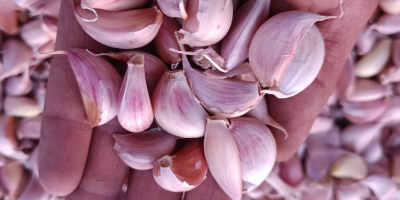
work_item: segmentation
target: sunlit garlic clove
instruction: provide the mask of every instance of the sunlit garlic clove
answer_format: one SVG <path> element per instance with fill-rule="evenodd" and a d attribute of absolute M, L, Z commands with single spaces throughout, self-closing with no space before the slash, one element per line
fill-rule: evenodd
<path fill-rule="evenodd" d="M 378 41 L 372 50 L 364 56 L 356 63 L 355 68 L 355 72 L 356 76 L 363 78 L 366 78 L 371 77 L 376 75 L 384 68 L 390 57 L 391 51 L 391 47 L 392 43 L 391 39 L 383 39 L 379 41 Z"/>
<path fill-rule="evenodd" d="M 225 61 L 225 65 L 222 67 L 227 71 L 229 71 L 240 65 L 248 57 L 251 40 L 259 27 L 266 21 L 268 15 L 270 0 L 252 0 L 248 1 L 242 6 L 239 9 L 234 15 L 232 25 L 227 34 L 222 41 L 221 52 L 221 56 Z"/>
<path fill-rule="evenodd" d="M 295 95 L 302 91 L 311 84 L 318 74 L 323 64 L 325 48 L 323 38 L 317 27 L 313 24 L 318 21 L 322 21 L 334 17 L 330 16 L 324 16 L 316 14 L 299 11 L 291 11 L 278 14 L 268 20 L 258 29 L 251 42 L 249 53 L 249 61 L 254 72 L 263 87 L 268 88 L 261 91 L 264 93 L 273 94 L 279 98 L 287 98 Z"/>
<path fill-rule="evenodd" d="M 40 114 L 41 114 L 42 110 L 41 108 L 35 100 L 27 97 L 17 96 L 7 96 L 4 100 L 4 113 L 10 116 L 23 117 L 34 117 Z"/>
<path fill-rule="evenodd" d="M 128 63 L 128 67 L 119 92 L 118 99 L 118 119 L 122 127 L 131 132 L 141 132 L 149 128 L 153 121 L 154 116 L 149 94 L 147 88 L 145 76 L 145 66 L 144 55 L 138 54 L 131 59 Z"/>
<path fill-rule="evenodd" d="M 380 0 L 379 3 L 379 7 L 386 13 L 392 15 L 399 15 L 400 13 L 400 1 L 398 0 Z"/>
<path fill-rule="evenodd" d="M 379 17 L 378 21 L 371 25 L 370 28 L 377 31 L 382 34 L 387 35 L 395 34 L 400 32 L 400 15 L 392 15 L 384 14 Z"/>
<path fill-rule="evenodd" d="M 387 87 L 384 86 L 375 81 L 368 79 L 360 78 L 355 80 L 355 82 L 351 92 L 348 93 L 346 99 L 347 101 L 356 102 L 360 102 L 373 101 L 384 98 L 388 95 L 388 91 Z"/>
<path fill-rule="evenodd" d="M 76 18 L 83 30 L 95 40 L 105 45 L 116 48 L 125 49 L 130 49 L 142 47 L 151 42 L 155 37 L 163 20 L 163 14 L 155 7 L 144 9 L 121 11 L 110 11 L 89 9 L 88 11 L 84 9 L 75 2 L 77 0 L 72 0 L 74 4 L 74 9 Z"/>
<path fill-rule="evenodd" d="M 23 70 L 29 67 L 31 61 L 32 55 L 31 49 L 26 45 L 22 42 L 16 39 L 8 39 L 3 43 L 2 50 L 2 58 L 3 64 L 0 75 L 0 80 L 12 76 L 17 75 L 23 72 Z"/>
<path fill-rule="evenodd" d="M 367 172 L 367 167 L 365 163 L 359 155 L 350 153 L 344 155 L 335 161 L 330 168 L 330 173 L 333 177 L 340 178 L 346 178 L 358 180 L 364 179 L 367 175 L 368 171 Z"/>
<path fill-rule="evenodd" d="M 8 34 L 12 35 L 16 34 L 19 30 L 18 23 L 18 15 L 17 10 L 15 5 L 14 5 L 12 0 L 3 0 L 1 1 L 0 12 L 0 30 L 1 30 Z"/>
<path fill-rule="evenodd" d="M 157 0 L 157 3 L 163 13 L 169 17 L 174 18 L 181 18 L 185 19 L 188 17 L 186 11 L 186 7 L 188 3 L 189 0 Z"/>
<path fill-rule="evenodd" d="M 132 9 L 140 7 L 146 4 L 149 0 L 121 0 L 117 1 L 113 0 L 82 0 L 82 3 L 92 8 L 105 10 L 110 11 L 119 11 Z"/>
<path fill-rule="evenodd" d="M 232 1 L 197 0 L 191 0 L 191 2 L 187 4 L 187 8 L 186 9 L 188 17 L 184 20 L 182 28 L 179 32 L 180 38 L 180 42 L 183 44 L 187 44 L 191 46 L 206 46 L 214 44 L 220 41 L 227 33 L 231 25 L 233 16 L 233 6 Z"/>
<path fill-rule="evenodd" d="M 342 110 L 344 114 L 345 117 L 350 121 L 357 124 L 362 124 L 372 122 L 378 119 L 385 111 L 388 107 L 388 99 L 386 98 L 382 98 L 377 100 L 364 102 L 342 102 L 342 106 L 343 106 Z"/>
<path fill-rule="evenodd" d="M 29 118 L 25 118 L 21 120 L 17 129 L 17 133 L 18 139 L 38 139 L 40 138 L 40 134 L 42 118 L 41 116 L 36 116 L 38 117 Z"/>
<path fill-rule="evenodd" d="M 114 134 L 116 141 L 114 148 L 117 152 L 121 159 L 130 167 L 139 170 L 143 170 L 152 169 L 154 164 L 159 157 L 170 154 L 174 150 L 177 138 L 174 136 L 160 129 L 153 129 L 148 131 L 140 133 L 128 134 Z"/>
<path fill-rule="evenodd" d="M 181 60 L 181 55 L 179 55 L 179 54 L 169 50 L 171 48 L 175 49 L 179 49 L 179 45 L 177 44 L 177 40 L 175 36 L 175 32 L 179 30 L 180 26 L 176 20 L 168 17 L 164 16 L 163 21 L 159 30 L 155 38 L 154 39 L 154 46 L 156 51 L 159 56 L 166 64 L 173 65 L 177 65 Z"/>
<path fill-rule="evenodd" d="M 153 176 L 156 182 L 163 188 L 169 191 L 176 192 L 182 192 L 191 190 L 196 187 L 206 178 L 207 170 L 207 164 L 204 156 L 203 147 L 203 139 L 192 139 L 181 149 L 173 156 L 166 155 L 157 160 L 154 164 L 153 172 Z"/>
<path fill-rule="evenodd" d="M 204 132 L 206 121 L 207 113 L 196 99 L 189 86 L 187 80 L 183 71 L 175 71 L 171 72 L 165 72 L 154 92 L 152 98 L 152 103 L 156 120 L 161 128 L 174 135 L 185 138 L 195 138 L 204 136 Z"/>
<path fill-rule="evenodd" d="M 29 70 L 30 69 L 26 68 L 21 76 L 13 76 L 6 79 L 4 85 L 4 89 L 6 94 L 12 96 L 19 96 L 28 94 L 32 89 L 33 85 L 32 80 L 31 82 Z"/>
<path fill-rule="evenodd" d="M 365 186 L 370 188 L 378 199 L 381 200 L 390 200 L 395 199 L 396 191 L 397 190 L 396 185 L 390 178 L 383 176 L 376 175 L 372 175 L 367 178 L 361 181 L 360 183 Z"/>

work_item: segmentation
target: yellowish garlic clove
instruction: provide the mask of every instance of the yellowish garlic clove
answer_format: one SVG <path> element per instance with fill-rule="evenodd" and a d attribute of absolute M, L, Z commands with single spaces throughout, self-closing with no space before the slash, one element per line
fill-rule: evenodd
<path fill-rule="evenodd" d="M 379 3 L 379 7 L 386 13 L 392 15 L 396 15 L 400 14 L 400 1 L 398 0 L 380 0 Z"/>
<path fill-rule="evenodd" d="M 30 69 L 26 68 L 21 76 L 13 76 L 6 79 L 4 85 L 4 89 L 6 94 L 10 96 L 19 96 L 28 94 L 32 89 L 33 85 L 32 80 L 31 82 L 29 70 Z"/>
<path fill-rule="evenodd" d="M 371 101 L 361 102 L 342 102 L 342 110 L 344 114 L 345 117 L 350 121 L 356 124 L 360 124 L 372 122 L 376 120 L 384 113 L 388 106 L 388 99 L 386 98 L 382 98 L 380 99 Z"/>
<path fill-rule="evenodd" d="M 23 70 L 29 67 L 31 61 L 32 55 L 31 49 L 26 45 L 22 42 L 16 39 L 8 39 L 3 43 L 2 50 L 2 58 L 3 64 L 0 75 L 0 80 L 12 76 L 17 75 L 23 72 Z"/>
<path fill-rule="evenodd" d="M 147 88 L 145 76 L 145 69 L 144 55 L 138 54 L 131 59 L 128 63 L 128 67 L 119 92 L 118 99 L 118 119 L 122 127 L 131 132 L 141 132 L 149 128 L 153 121 L 154 116 L 149 95 Z"/>
<path fill-rule="evenodd" d="M 121 0 L 117 1 L 113 0 L 82 0 L 82 4 L 83 3 L 86 5 L 96 9 L 100 9 L 110 11 L 120 11 L 127 10 L 131 9 L 138 8 L 146 4 L 149 0 Z"/>
<path fill-rule="evenodd" d="M 17 129 L 17 133 L 18 139 L 39 139 L 40 137 L 41 126 L 42 118 L 41 116 L 36 116 L 38 117 L 29 118 L 25 118 L 21 120 Z"/>
<path fill-rule="evenodd" d="M 364 179 L 367 176 L 368 172 L 366 164 L 360 156 L 356 154 L 349 153 L 344 155 L 334 162 L 330 168 L 330 173 L 333 177 L 340 178 L 346 178 L 358 180 Z"/>
<path fill-rule="evenodd" d="M 392 42 L 391 39 L 383 39 L 379 41 L 378 41 L 372 50 L 358 61 L 355 66 L 355 72 L 356 76 L 363 78 L 368 78 L 376 75 L 384 68 L 390 57 L 391 49 Z"/>
<path fill-rule="evenodd" d="M 249 61 L 254 72 L 263 87 L 268 88 L 261 91 L 264 93 L 272 94 L 279 98 L 287 98 L 295 95 L 302 91 L 311 84 L 318 74 L 322 66 L 325 52 L 324 42 L 321 34 L 314 23 L 318 21 L 322 21 L 334 17 L 330 16 L 324 16 L 316 14 L 299 11 L 288 11 L 276 15 L 267 21 L 259 28 L 254 36 L 250 45 L 249 56 Z M 269 47 L 274 46 L 274 48 Z"/>
<path fill-rule="evenodd" d="M 180 38 L 180 43 L 185 44 L 192 46 L 206 46 L 214 44 L 220 41 L 227 33 L 231 25 L 233 16 L 233 5 L 231 0 L 227 1 L 201 0 L 191 0 L 187 5 L 186 9 L 188 17 L 184 20 L 182 28 L 179 32 Z"/>
<path fill-rule="evenodd" d="M 188 15 L 186 12 L 186 7 L 188 3 L 189 0 L 157 0 L 157 3 L 163 13 L 167 16 L 173 18 L 181 18 L 185 19 L 189 16 Z"/>
<path fill-rule="evenodd" d="M 203 139 L 192 139 L 180 150 L 176 154 L 172 156 L 166 155 L 157 160 L 154 164 L 153 172 L 153 176 L 156 182 L 163 188 L 169 191 L 176 192 L 183 192 L 191 190 L 198 186 L 206 178 L 207 170 L 207 164 L 204 156 L 203 147 Z"/>
<path fill-rule="evenodd" d="M 130 167 L 139 170 L 143 170 L 152 169 L 154 164 L 158 158 L 172 153 L 175 147 L 176 142 L 177 138 L 158 128 L 144 132 L 132 134 L 114 134 L 116 142 L 114 148 L 117 152 L 120 158 Z"/>
<path fill-rule="evenodd" d="M 384 98 L 389 95 L 388 88 L 382 85 L 375 81 L 369 79 L 359 78 L 360 79 L 356 79 L 351 92 L 348 93 L 346 99 L 347 101 L 356 102 L 360 102 L 373 101 Z"/>
<path fill-rule="evenodd" d="M 378 21 L 371 25 L 370 28 L 377 31 L 382 34 L 387 35 L 395 34 L 400 32 L 400 15 L 392 15 L 384 14 L 379 17 Z"/>
<path fill-rule="evenodd" d="M 103 44 L 112 47 L 122 49 L 130 49 L 142 47 L 151 42 L 155 37 L 160 27 L 164 17 L 157 7 L 154 7 L 146 9 L 142 9 L 122 11 L 110 11 L 89 9 L 89 11 L 76 4 L 76 0 L 72 0 L 74 5 L 75 16 L 84 31 L 94 39 Z"/>
<path fill-rule="evenodd" d="M 185 138 L 195 138 L 204 136 L 205 125 L 208 115 L 207 113 L 200 104 L 192 92 L 188 84 L 187 80 L 183 71 L 174 71 L 170 72 L 165 72 L 165 73 L 159 82 L 152 96 L 152 103 L 156 120 L 161 128 L 174 135 Z"/>
<path fill-rule="evenodd" d="M 12 35 L 16 34 L 19 30 L 18 23 L 18 15 L 17 10 L 15 5 L 14 5 L 12 0 L 3 0 L 1 1 L 0 14 L 0 30 L 1 30 L 8 34 Z"/>
<path fill-rule="evenodd" d="M 169 50 L 171 48 L 175 49 L 179 49 L 179 45 L 178 44 L 175 36 L 175 32 L 179 30 L 180 26 L 176 20 L 168 17 L 164 16 L 163 21 L 159 30 L 155 38 L 154 39 L 154 46 L 156 51 L 159 56 L 165 63 L 170 65 L 172 64 L 173 66 L 179 64 L 177 63 L 181 61 L 181 55 L 179 55 L 179 54 Z"/>
<path fill-rule="evenodd" d="M 361 181 L 360 183 L 365 186 L 371 189 L 377 198 L 377 199 L 382 200 L 389 200 L 396 199 L 396 195 L 397 189 L 396 184 L 389 177 L 377 175 L 372 175 L 367 178 Z"/>
<path fill-rule="evenodd" d="M 48 28 L 43 19 L 39 17 L 39 19 L 34 20 L 24 24 L 21 28 L 21 37 L 24 41 L 27 44 L 32 48 L 36 48 L 41 47 L 53 39 L 53 33 L 51 33 L 52 30 Z"/>
<path fill-rule="evenodd" d="M 27 97 L 17 96 L 7 96 L 4 100 L 4 113 L 10 116 L 21 117 L 34 117 L 42 113 L 42 109 L 41 108 L 35 100 Z"/>

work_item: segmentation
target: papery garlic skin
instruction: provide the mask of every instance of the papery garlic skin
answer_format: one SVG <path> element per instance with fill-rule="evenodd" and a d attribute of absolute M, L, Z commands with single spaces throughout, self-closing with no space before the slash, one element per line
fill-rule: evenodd
<path fill-rule="evenodd" d="M 132 9 L 140 7 L 146 4 L 149 0 L 121 0 L 117 1 L 113 0 L 82 0 L 82 4 L 83 3 L 93 8 L 111 11 L 119 11 Z"/>

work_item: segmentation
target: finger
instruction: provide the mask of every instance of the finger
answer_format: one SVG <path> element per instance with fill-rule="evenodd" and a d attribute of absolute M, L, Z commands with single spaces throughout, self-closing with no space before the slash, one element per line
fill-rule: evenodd
<path fill-rule="evenodd" d="M 127 194 L 127 200 L 154 200 L 158 199 L 167 200 L 181 200 L 182 193 L 175 193 L 167 191 L 162 188 L 156 183 L 154 179 L 152 170 L 138 171 L 140 170 L 130 170 L 130 174 Z"/>
<path fill-rule="evenodd" d="M 40 140 L 39 159 L 39 171 L 41 183 L 46 190 L 53 195 L 62 196 L 66 195 L 72 192 L 78 185 L 83 173 L 90 144 L 92 128 L 87 120 L 77 83 L 66 56 L 54 56 L 52 63 L 46 97 L 46 101 L 43 116 L 42 131 Z M 81 48 L 85 48 L 96 49 L 100 51 L 111 51 L 99 44 L 85 34 L 76 21 L 70 1 L 65 0 L 61 2 L 61 7 L 56 45 L 56 49 Z"/>
<path fill-rule="evenodd" d="M 336 82 L 347 57 L 367 21 L 372 14 L 377 5 L 377 0 L 365 2 L 362 0 L 354 0 L 352 1 L 344 1 L 343 7 L 345 13 L 342 18 L 326 20 L 317 24 L 324 38 L 326 54 L 323 66 L 317 78 L 307 89 L 295 96 L 287 99 L 278 99 L 269 94 L 267 98 L 269 105 L 270 115 L 280 124 L 285 127 L 288 133 L 288 138 L 286 139 L 278 131 L 274 130 L 273 131 L 277 144 L 277 161 L 281 161 L 290 159 L 300 145 L 306 138 L 316 117 L 335 87 Z M 312 6 L 309 8 L 314 8 L 317 6 Z"/>
<path fill-rule="evenodd" d="M 208 172 L 207 177 L 199 186 L 192 190 L 186 193 L 185 198 L 185 200 L 205 200 L 203 199 L 212 200 L 230 200 L 230 199 L 224 192 L 217 183 L 211 174 L 211 173 Z"/>

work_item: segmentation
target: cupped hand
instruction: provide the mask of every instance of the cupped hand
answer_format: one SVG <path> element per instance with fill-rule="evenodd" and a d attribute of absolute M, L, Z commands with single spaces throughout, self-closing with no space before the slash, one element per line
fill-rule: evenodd
<path fill-rule="evenodd" d="M 87 120 L 79 90 L 72 70 L 66 56 L 57 55 L 53 58 L 43 116 L 42 132 L 40 141 L 39 164 L 39 171 L 41 183 L 49 193 L 60 196 L 68 195 L 66 199 L 105 200 L 118 199 L 124 180 L 129 170 L 129 178 L 127 199 L 150 200 L 154 199 L 173 200 L 182 200 L 182 194 L 165 191 L 154 182 L 151 170 L 144 171 L 130 170 L 119 158 L 113 148 L 114 144 L 112 134 L 123 131 L 116 119 L 104 125 L 93 129 Z M 377 5 L 377 0 L 345 0 L 343 4 L 344 16 L 338 19 L 331 19 L 317 23 L 325 41 L 326 54 L 323 67 L 317 78 L 306 90 L 295 96 L 287 99 L 278 99 L 268 94 L 269 111 L 272 117 L 287 129 L 289 135 L 286 140 L 282 134 L 273 131 L 277 142 L 277 160 L 281 161 L 290 158 L 307 136 L 313 122 L 334 88 L 337 79 L 348 55 L 358 36 Z M 85 34 L 75 19 L 70 1 L 62 1 L 59 22 L 56 49 L 80 48 L 92 50 L 96 52 L 108 52 L 113 50 L 101 45 Z M 328 15 L 339 15 L 339 1 L 325 0 L 277 0 L 272 2 L 272 12 L 295 9 Z M 207 178 L 200 186 L 186 194 L 185 200 L 225 200 L 229 199 L 215 182 L 209 172 Z"/>

